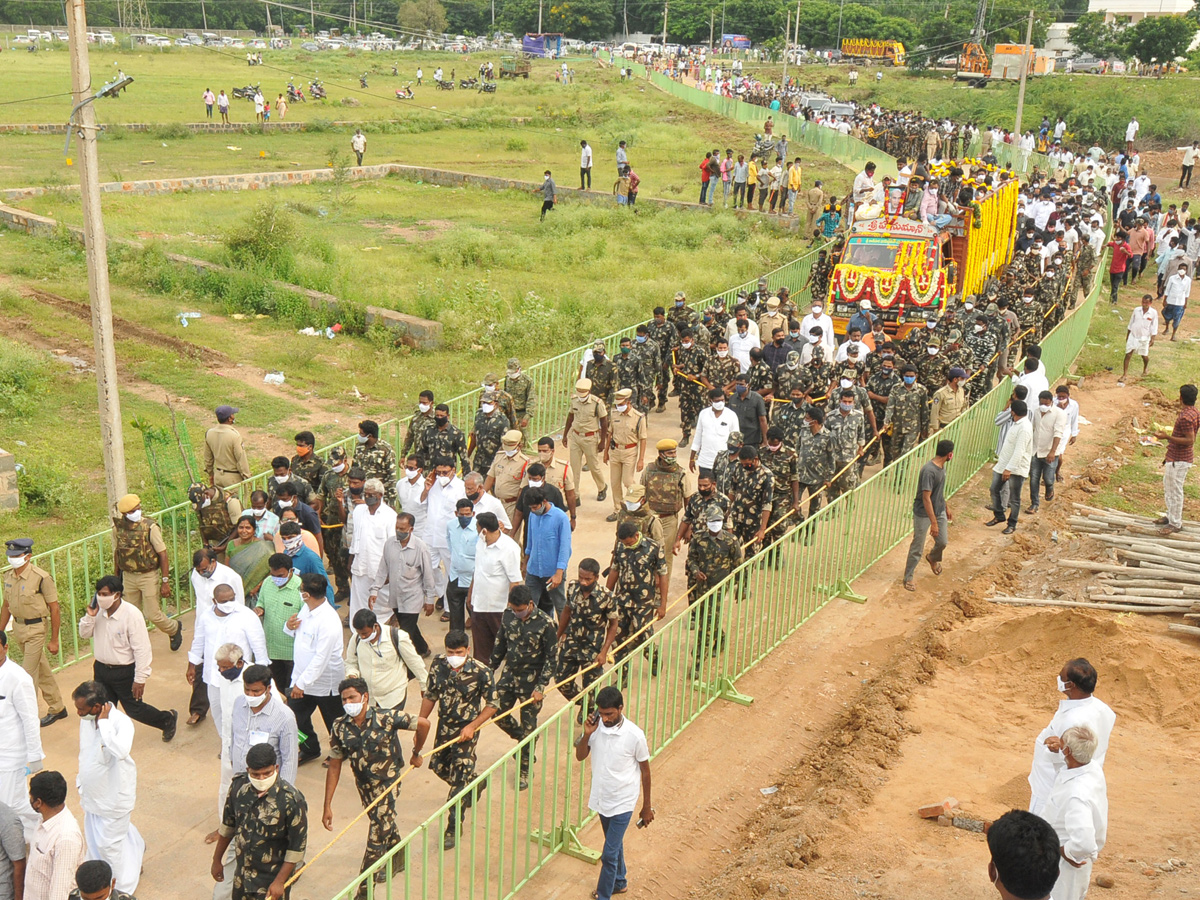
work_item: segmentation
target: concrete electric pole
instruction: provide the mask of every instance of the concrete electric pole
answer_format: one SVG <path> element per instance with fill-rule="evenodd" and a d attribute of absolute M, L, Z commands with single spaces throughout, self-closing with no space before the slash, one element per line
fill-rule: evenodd
<path fill-rule="evenodd" d="M 98 406 L 108 502 L 111 510 L 119 498 L 127 493 L 127 477 L 113 333 L 106 239 L 102 218 L 98 174 L 97 128 L 94 109 L 89 100 L 93 92 L 88 57 L 87 26 L 84 0 L 66 0 L 72 92 L 76 109 L 76 121 L 73 126 L 79 140 L 80 180 L 89 293 L 98 395 Z"/>
<path fill-rule="evenodd" d="M 1034 18 L 1034 13 L 1032 9 L 1029 13 L 1025 46 L 1022 52 L 1022 61 L 1019 85 L 1019 91 L 1016 112 L 1014 132 L 1019 140 L 1021 133 L 1024 100 L 1029 62 L 1030 45 Z"/>

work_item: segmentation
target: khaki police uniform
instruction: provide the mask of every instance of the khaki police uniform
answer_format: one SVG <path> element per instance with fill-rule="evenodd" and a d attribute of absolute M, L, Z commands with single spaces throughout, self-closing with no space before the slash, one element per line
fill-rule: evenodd
<path fill-rule="evenodd" d="M 622 414 L 614 409 L 610 419 L 609 473 L 612 485 L 616 488 L 613 492 L 613 507 L 618 514 L 622 508 L 622 498 L 625 492 L 635 481 L 637 461 L 648 435 L 646 415 L 636 409 L 627 398 L 628 407 Z"/>
<path fill-rule="evenodd" d="M 6 572 L 3 579 L 3 607 L 13 618 L 13 636 L 23 655 L 21 665 L 31 677 L 45 700 L 50 714 L 57 714 L 65 709 L 62 697 L 55 681 L 45 645 L 51 626 L 51 606 L 58 607 L 58 597 L 55 583 L 47 571 L 29 563 L 20 573 L 13 570 Z"/>
<path fill-rule="evenodd" d="M 545 479 L 546 483 L 556 487 L 563 495 L 565 502 L 567 493 L 575 490 L 574 479 L 569 464 L 554 457 L 548 464 L 539 458 L 545 467 L 546 472 Z M 527 475 L 524 480 L 523 485 L 528 483 Z"/>
<path fill-rule="evenodd" d="M 131 523 L 122 516 L 114 519 L 113 538 L 114 558 L 123 583 L 122 599 L 140 609 L 148 621 L 163 633 L 173 636 L 181 626 L 170 618 L 163 612 L 160 591 L 163 583 L 158 554 L 167 550 L 159 525 L 145 516 L 137 523 Z"/>
<path fill-rule="evenodd" d="M 203 454 L 203 465 L 208 478 L 208 483 L 216 487 L 227 488 L 249 479 L 251 474 L 241 435 L 233 425 L 221 423 L 206 431 Z M 241 515 L 242 507 L 236 496 L 231 494 L 227 507 L 234 522 Z"/>
<path fill-rule="evenodd" d="M 786 332 L 788 328 L 788 318 L 783 312 L 778 310 L 778 303 L 776 309 L 767 312 L 759 318 L 758 323 L 761 343 L 764 347 L 771 342 L 773 330 L 777 328 L 783 328 Z"/>
<path fill-rule="evenodd" d="M 520 452 L 510 458 L 503 451 L 497 453 L 487 474 L 487 479 L 492 483 L 488 489 L 503 505 L 506 513 L 511 521 L 516 511 L 516 502 L 521 490 L 526 469 L 532 460 Z"/>
<path fill-rule="evenodd" d="M 599 447 L 601 420 L 607 418 L 608 414 L 604 401 L 592 394 L 582 398 L 576 392 L 570 402 L 570 413 L 573 417 L 572 426 L 568 436 L 570 467 L 577 472 L 582 471 L 583 461 L 586 457 L 588 468 L 599 493 L 607 490 L 608 486 L 604 471 L 602 467 Z"/>

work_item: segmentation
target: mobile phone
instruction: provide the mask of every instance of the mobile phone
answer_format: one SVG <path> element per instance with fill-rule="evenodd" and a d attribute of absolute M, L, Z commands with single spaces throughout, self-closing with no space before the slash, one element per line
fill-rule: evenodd
<path fill-rule="evenodd" d="M 640 816 L 635 826 L 640 829 L 646 827 L 647 824 Z M 656 811 L 652 808 L 651 813 Z"/>
<path fill-rule="evenodd" d="M 94 610 L 99 608 L 98 599 L 98 594 L 94 593 L 90 605 L 89 603 L 89 608 L 94 609 Z"/>
<path fill-rule="evenodd" d="M 594 711 L 588 717 L 588 722 L 590 725 L 594 725 L 598 723 L 599 717 L 599 713 Z"/>

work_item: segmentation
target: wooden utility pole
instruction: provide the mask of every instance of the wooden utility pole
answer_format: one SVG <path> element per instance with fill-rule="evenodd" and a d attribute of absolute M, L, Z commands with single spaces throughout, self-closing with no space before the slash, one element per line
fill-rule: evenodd
<path fill-rule="evenodd" d="M 794 25 L 794 45 L 799 49 L 799 25 L 801 2 L 797 0 L 797 14 Z"/>
<path fill-rule="evenodd" d="M 790 33 L 791 26 L 790 15 L 790 8 L 786 12 L 785 30 L 784 35 L 785 39 L 782 80 L 781 88 L 786 88 L 787 80 L 788 50 L 788 37 Z"/>
<path fill-rule="evenodd" d="M 710 51 L 714 49 L 714 37 L 715 15 L 715 8 L 710 14 Z"/>
<path fill-rule="evenodd" d="M 663 20 L 662 43 L 665 54 L 665 49 L 667 41 L 667 28 L 668 14 L 669 0 L 664 0 L 664 13 Z"/>
<path fill-rule="evenodd" d="M 94 109 L 91 103 L 78 106 L 76 115 L 79 146 L 81 195 L 90 305 L 91 309 L 102 450 L 105 468 L 107 498 L 110 510 L 127 491 L 126 467 L 115 355 L 106 240 L 102 217 L 98 173 L 97 129 Z M 91 93 L 91 77 L 88 58 L 87 27 L 84 0 L 66 0 L 73 101 L 80 105 Z"/>
<path fill-rule="evenodd" d="M 310 32 L 315 35 L 316 32 L 315 27 L 315 21 L 314 0 L 310 0 Z"/>
<path fill-rule="evenodd" d="M 206 12 L 205 0 L 201 0 L 203 31 L 208 31 Z"/>
<path fill-rule="evenodd" d="M 539 35 L 542 34 L 542 22 L 543 4 L 542 0 L 539 0 L 538 19 L 538 27 L 537 32 Z"/>
<path fill-rule="evenodd" d="M 1029 65 L 1029 56 L 1034 18 L 1034 12 L 1030 9 L 1028 20 L 1025 46 L 1022 52 L 1022 62 L 1019 85 L 1019 91 L 1016 112 L 1014 133 L 1020 138 L 1027 76 Z"/>

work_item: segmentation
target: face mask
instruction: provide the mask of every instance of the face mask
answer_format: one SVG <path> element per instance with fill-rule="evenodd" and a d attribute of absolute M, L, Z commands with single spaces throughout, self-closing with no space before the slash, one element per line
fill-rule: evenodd
<path fill-rule="evenodd" d="M 1046 405 L 1040 405 L 1039 408 L 1043 415 L 1049 412 L 1053 409 L 1053 404 L 1048 404 Z"/>
<path fill-rule="evenodd" d="M 939 348 L 935 347 L 927 347 L 927 354 L 931 356 L 935 356 L 939 353 Z"/>
<path fill-rule="evenodd" d="M 912 385 L 916 380 L 915 376 L 911 375 L 903 375 L 903 380 L 906 385 Z"/>
<path fill-rule="evenodd" d="M 977 324 L 972 328 L 976 334 L 981 333 L 985 330 L 985 326 Z"/>
<path fill-rule="evenodd" d="M 725 401 L 717 401 L 712 403 L 712 408 L 717 414 L 723 411 L 725 407 Z"/>
<path fill-rule="evenodd" d="M 682 308 L 684 304 L 684 301 L 680 300 L 675 300 L 674 304 L 676 308 Z"/>
<path fill-rule="evenodd" d="M 625 412 L 628 408 L 628 404 L 617 404 L 615 408 L 619 412 Z"/>
<path fill-rule="evenodd" d="M 821 339 L 819 335 L 811 335 L 809 338 L 810 343 L 815 345 L 819 343 Z"/>
<path fill-rule="evenodd" d="M 463 528 L 467 528 L 473 520 L 473 516 L 468 516 L 458 515 L 457 518 L 461 527 Z"/>
<path fill-rule="evenodd" d="M 282 509 L 288 509 L 292 507 L 295 501 L 288 500 L 286 501 L 282 500 L 277 501 L 278 506 Z"/>
<path fill-rule="evenodd" d="M 1056 676 L 1056 688 L 1058 692 L 1063 693 L 1067 690 L 1066 683 L 1061 678 L 1061 676 Z"/>
<path fill-rule="evenodd" d="M 360 445 L 365 445 L 369 439 L 368 435 L 358 434 L 356 437 L 357 443 Z"/>
<path fill-rule="evenodd" d="M 97 594 L 96 597 L 97 603 L 101 609 L 107 610 L 112 608 L 116 603 L 118 599 L 118 595 L 114 594 L 106 595 L 101 595 Z"/>
<path fill-rule="evenodd" d="M 509 458 L 515 457 L 519 451 L 519 448 L 513 448 L 509 449 L 505 449 L 504 452 L 505 456 Z"/>
<path fill-rule="evenodd" d="M 495 409 L 495 403 L 482 403 L 481 406 L 481 410 L 486 414 L 492 413 Z"/>
<path fill-rule="evenodd" d="M 343 708 L 347 715 L 353 718 L 357 717 L 362 712 L 364 705 L 362 702 L 355 702 L 353 703 L 343 703 Z"/>
<path fill-rule="evenodd" d="M 643 335 L 639 335 L 636 337 L 636 341 L 641 344 L 644 344 L 647 340 L 647 336 Z"/>
<path fill-rule="evenodd" d="M 812 315 L 817 316 L 821 315 L 823 308 L 820 306 L 812 306 Z"/>
<path fill-rule="evenodd" d="M 445 657 L 447 662 L 452 668 L 457 669 L 463 666 L 467 658 L 466 656 L 457 655 L 453 656 L 449 656 Z"/>
<path fill-rule="evenodd" d="M 550 463 L 553 459 L 553 450 L 539 450 L 539 459 L 544 463 Z"/>
<path fill-rule="evenodd" d="M 80 717 L 83 721 L 95 722 L 97 718 L 97 714 L 87 714 Z"/>
<path fill-rule="evenodd" d="M 529 482 L 529 486 L 536 488 L 541 487 L 544 483 L 544 479 L 535 479 L 531 478 Z"/>
<path fill-rule="evenodd" d="M 773 452 L 777 452 L 782 446 L 782 442 L 768 442 L 769 449 Z"/>
<path fill-rule="evenodd" d="M 410 538 L 412 533 L 411 531 L 405 532 L 400 531 L 396 529 L 396 534 L 397 540 L 403 543 L 407 543 Z"/>
<path fill-rule="evenodd" d="M 740 396 L 745 394 L 748 390 L 748 385 L 740 384 L 735 386 L 736 393 Z"/>
<path fill-rule="evenodd" d="M 927 328 L 931 330 L 935 329 L 937 326 L 937 322 L 931 320 L 926 322 Z"/>
<path fill-rule="evenodd" d="M 12 566 L 17 569 L 23 568 L 28 563 L 32 556 L 21 554 L 16 556 L 9 555 L 7 558 Z"/>
<path fill-rule="evenodd" d="M 691 340 L 681 342 L 681 346 L 685 349 L 689 349 L 694 345 Z"/>
<path fill-rule="evenodd" d="M 841 388 L 846 389 L 850 388 L 853 384 L 852 379 L 842 378 L 839 383 Z"/>
<path fill-rule="evenodd" d="M 250 512 L 255 518 L 262 518 L 268 510 L 264 509 L 251 509 Z"/>
<path fill-rule="evenodd" d="M 125 518 L 132 523 L 138 523 L 142 518 L 142 511 L 141 509 L 125 514 Z"/>
<path fill-rule="evenodd" d="M 374 507 L 379 505 L 381 501 L 382 497 L 371 495 L 365 497 L 366 506 L 367 505 L 370 507 Z"/>
<path fill-rule="evenodd" d="M 346 463 L 342 462 L 332 466 L 332 471 L 337 474 L 340 474 L 346 470 Z"/>
<path fill-rule="evenodd" d="M 265 778 L 259 778 L 249 777 L 248 779 L 254 789 L 260 793 L 264 793 L 270 789 L 275 783 L 279 774 L 276 772 Z"/>
<path fill-rule="evenodd" d="M 419 411 L 423 414 L 428 413 L 431 408 L 431 404 L 427 403 L 419 403 L 418 406 Z"/>
<path fill-rule="evenodd" d="M 302 536 L 295 536 L 282 539 L 285 551 L 288 555 L 293 556 L 299 551 L 303 544 L 303 540 Z"/>
<path fill-rule="evenodd" d="M 839 404 L 840 409 L 844 412 L 850 412 L 853 408 L 853 403 L 841 402 Z"/>
<path fill-rule="evenodd" d="M 283 576 L 271 576 L 272 581 L 277 587 L 281 587 L 285 586 L 292 576 L 290 574 Z"/>
<path fill-rule="evenodd" d="M 800 337 L 800 331 L 793 331 L 789 333 L 790 338 L 794 340 Z"/>
<path fill-rule="evenodd" d="M 1034 298 L 1031 296 L 1027 296 L 1023 297 L 1023 299 L 1024 304 L 1031 304 Z"/>
<path fill-rule="evenodd" d="M 256 696 L 245 695 L 247 704 L 253 709 L 258 709 L 266 702 L 269 696 L 269 691 Z"/>
<path fill-rule="evenodd" d="M 211 498 L 206 497 L 200 507 L 201 510 L 211 507 Z"/>
<path fill-rule="evenodd" d="M 353 497 L 359 497 L 363 495 L 364 491 L 364 487 L 351 487 L 350 492 Z"/>
<path fill-rule="evenodd" d="M 237 680 L 241 673 L 241 669 L 238 667 L 231 667 L 230 669 L 220 670 L 220 675 L 231 682 Z"/>
<path fill-rule="evenodd" d="M 286 475 L 275 475 L 273 477 L 276 484 L 284 484 L 290 480 L 290 476 Z"/>
<path fill-rule="evenodd" d="M 1069 404 L 1069 398 L 1064 399 L 1060 398 L 1057 403 L 1060 408 L 1067 408 Z"/>
<path fill-rule="evenodd" d="M 448 417 L 436 416 L 434 418 L 435 423 L 438 428 L 445 426 L 448 422 Z"/>
<path fill-rule="evenodd" d="M 529 618 L 532 613 L 532 604 L 520 610 L 514 609 L 512 611 L 517 618 L 523 621 Z"/>
<path fill-rule="evenodd" d="M 726 358 L 730 355 L 728 350 L 718 350 L 716 355 L 720 358 Z"/>
<path fill-rule="evenodd" d="M 711 533 L 715 534 L 720 532 L 723 526 L 723 521 L 712 521 L 707 523 L 707 527 L 710 532 Z"/>
<path fill-rule="evenodd" d="M 622 355 L 626 355 L 630 353 L 632 348 L 627 345 L 620 347 L 620 352 Z"/>

